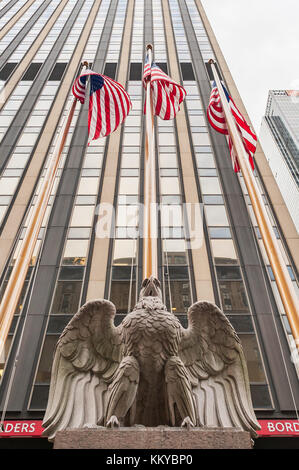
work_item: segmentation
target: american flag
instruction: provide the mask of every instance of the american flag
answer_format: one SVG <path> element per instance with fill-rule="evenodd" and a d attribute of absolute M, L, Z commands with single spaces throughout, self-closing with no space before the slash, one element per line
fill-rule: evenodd
<path fill-rule="evenodd" d="M 89 143 L 93 140 L 106 136 L 115 131 L 124 120 L 128 114 L 132 106 L 129 94 L 125 90 L 120 84 L 107 76 L 101 75 L 89 70 L 87 70 L 75 80 L 72 89 L 73 95 L 83 104 L 85 100 L 86 90 L 86 82 L 89 75 L 90 77 L 90 93 L 89 102 L 88 123 Z"/>
<path fill-rule="evenodd" d="M 154 114 L 165 120 L 175 119 L 174 118 L 179 110 L 180 106 L 186 95 L 186 91 L 183 87 L 172 80 L 167 74 L 162 71 L 158 65 L 153 62 L 149 64 L 148 56 L 146 56 L 144 67 L 143 82 L 145 89 L 149 80 L 152 92 L 153 102 Z M 144 111 L 146 110 L 146 102 L 145 104 Z"/>
<path fill-rule="evenodd" d="M 228 130 L 224 113 L 221 102 L 220 96 L 215 82 L 213 82 L 213 86 L 207 111 L 207 117 L 212 127 L 217 131 L 227 136 L 227 139 L 230 151 L 233 166 L 235 172 L 239 172 L 240 168 L 237 156 Z M 241 135 L 245 149 L 248 155 L 249 161 L 252 168 L 254 171 L 254 156 L 256 149 L 257 141 L 257 137 L 256 135 L 247 123 L 245 119 L 237 107 L 223 84 L 222 85 L 237 127 Z"/>

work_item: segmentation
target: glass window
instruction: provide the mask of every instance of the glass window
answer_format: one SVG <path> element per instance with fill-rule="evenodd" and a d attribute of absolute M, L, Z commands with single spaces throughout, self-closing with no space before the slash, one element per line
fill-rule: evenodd
<path fill-rule="evenodd" d="M 123 153 L 122 156 L 122 167 L 125 168 L 139 168 L 139 154 L 129 154 Z"/>
<path fill-rule="evenodd" d="M 0 195 L 13 195 L 18 184 L 19 180 L 18 178 L 7 177 L 3 177 L 0 181 Z"/>
<path fill-rule="evenodd" d="M 135 177 L 122 177 L 120 178 L 119 187 L 119 194 L 138 194 L 139 190 L 139 178 Z"/>
<path fill-rule="evenodd" d="M 94 210 L 94 206 L 75 206 L 73 210 L 73 213 L 71 219 L 70 225 L 73 226 L 92 226 L 93 222 Z"/>
<path fill-rule="evenodd" d="M 179 180 L 175 177 L 162 177 L 161 179 L 160 177 L 161 187 L 161 194 L 180 194 Z"/>
<path fill-rule="evenodd" d="M 0 206 L 0 223 L 1 223 L 3 218 L 5 214 L 7 209 L 6 206 Z"/>
<path fill-rule="evenodd" d="M 114 241 L 114 247 L 113 264 L 118 265 L 128 265 L 135 264 L 136 262 L 136 241 L 134 240 L 119 240 L 119 239 Z"/>
<path fill-rule="evenodd" d="M 218 178 L 214 177 L 200 177 L 200 183 L 201 189 L 203 194 L 221 194 L 221 190 Z"/>
<path fill-rule="evenodd" d="M 88 247 L 88 240 L 67 240 L 62 261 L 62 264 L 73 265 L 86 265 L 86 259 Z"/>
<path fill-rule="evenodd" d="M 176 205 L 181 204 L 181 196 L 179 195 L 163 195 L 161 198 L 161 200 L 162 204 L 166 205 L 167 204 L 174 204 Z"/>
<path fill-rule="evenodd" d="M 210 145 L 210 139 L 208 133 L 194 133 L 193 131 L 192 136 L 194 146 L 195 145 L 204 145 L 202 146 Z"/>
<path fill-rule="evenodd" d="M 71 227 L 69 230 L 68 234 L 68 238 L 71 239 L 86 239 L 90 238 L 90 234 L 91 230 L 90 228 L 80 227 Z"/>
<path fill-rule="evenodd" d="M 180 205 L 176 205 L 172 204 L 170 205 L 162 206 L 161 209 L 161 225 L 164 227 L 168 227 L 181 226 L 183 225 L 182 208 Z"/>
<path fill-rule="evenodd" d="M 130 280 L 131 278 L 135 279 L 135 267 L 131 268 L 131 266 L 121 265 L 119 266 L 112 266 L 112 279 L 115 280 Z"/>
<path fill-rule="evenodd" d="M 177 168 L 177 158 L 175 153 L 163 153 L 159 155 L 159 159 L 160 167 L 163 168 Z"/>
<path fill-rule="evenodd" d="M 190 116 L 189 117 L 190 126 L 206 126 L 206 122 L 204 116 L 196 115 Z M 183 87 L 186 89 L 190 88 L 195 89 L 197 89 L 197 87 Z M 187 92 L 188 94 L 188 91 Z"/>
<path fill-rule="evenodd" d="M 125 124 L 127 126 L 140 127 L 141 121 L 141 117 L 139 116 L 132 116 L 130 115 L 126 117 Z M 134 94 L 129 90 L 132 88 L 130 85 L 128 92 L 132 94 Z M 133 87 L 133 91 L 135 90 L 136 92 L 136 87 Z"/>
<path fill-rule="evenodd" d="M 100 169 L 98 168 L 83 168 L 81 173 L 82 177 L 89 177 L 100 176 Z"/>
<path fill-rule="evenodd" d="M 205 195 L 207 196 L 203 196 L 203 200 L 204 204 L 215 205 L 219 204 L 220 205 L 224 204 L 224 201 L 222 196 L 218 195 Z"/>
<path fill-rule="evenodd" d="M 162 227 L 162 238 L 170 239 L 175 238 L 184 238 L 185 234 L 184 233 L 184 228 L 182 227 Z"/>
<path fill-rule="evenodd" d="M 50 383 L 54 351 L 56 345 L 59 337 L 56 335 L 47 335 L 44 342 L 43 349 L 37 373 L 36 380 L 37 383 Z"/>
<path fill-rule="evenodd" d="M 88 153 L 85 157 L 84 164 L 84 168 L 101 168 L 103 155 L 101 154 Z"/>
<path fill-rule="evenodd" d="M 29 157 L 29 154 L 17 153 L 16 153 L 12 155 L 7 166 L 9 168 L 24 168 Z"/>
<path fill-rule="evenodd" d="M 60 271 L 59 278 L 61 280 L 79 280 L 83 278 L 84 271 L 84 267 L 80 266 L 62 266 Z"/>
<path fill-rule="evenodd" d="M 217 276 L 219 280 L 232 279 L 242 279 L 241 274 L 240 268 L 236 266 L 217 266 L 216 268 Z"/>
<path fill-rule="evenodd" d="M 251 315 L 227 315 L 227 317 L 230 322 L 235 330 L 238 334 L 243 333 L 254 333 L 254 329 Z"/>
<path fill-rule="evenodd" d="M 212 168 L 206 169 L 205 170 L 204 168 L 199 170 L 199 174 L 200 178 L 202 176 L 217 176 L 217 170 Z"/>
<path fill-rule="evenodd" d="M 131 284 L 130 281 L 117 281 L 113 280 L 111 283 L 110 299 L 114 304 L 118 313 L 127 313 L 132 309 L 136 302 L 136 282 L 133 280 Z M 131 292 L 131 298 L 130 295 L 130 290 Z"/>
<path fill-rule="evenodd" d="M 176 314 L 179 313 L 186 313 L 191 304 L 191 299 L 190 286 L 188 281 L 175 280 L 173 281 L 171 280 L 169 281 L 167 276 L 165 276 L 165 301 L 167 308 Z"/>
<path fill-rule="evenodd" d="M 118 205 L 127 205 L 131 204 L 135 205 L 138 204 L 138 195 L 119 195 L 118 198 Z"/>
<path fill-rule="evenodd" d="M 140 144 L 140 133 L 126 133 L 125 131 L 123 139 L 123 145 L 125 145 L 130 146 L 128 145 L 139 146 Z"/>
<path fill-rule="evenodd" d="M 5 342 L 4 349 L 0 357 L 0 381 L 3 374 L 4 369 L 10 350 L 12 340 L 12 336 L 8 336 Z"/>
<path fill-rule="evenodd" d="M 168 145 L 166 146 L 172 145 L 176 145 L 176 142 L 175 137 L 173 133 L 159 133 L 159 145 Z"/>
<path fill-rule="evenodd" d="M 48 328 L 47 329 L 47 333 L 52 333 L 61 334 L 64 329 L 72 318 L 72 315 L 51 315 L 49 318 Z"/>
<path fill-rule="evenodd" d="M 79 303 L 81 294 L 82 281 L 58 281 L 57 285 L 54 299 L 51 311 L 52 314 L 72 314 L 76 313 L 79 307 Z"/>
<path fill-rule="evenodd" d="M 31 116 L 28 121 L 27 124 L 28 127 L 40 127 L 44 119 L 45 118 L 41 118 L 41 116 Z"/>
<path fill-rule="evenodd" d="M 226 213 L 225 207 L 220 205 L 216 206 L 212 206 L 207 205 L 209 206 L 205 206 L 205 213 L 208 225 L 213 226 L 228 226 L 229 224 Z"/>
<path fill-rule="evenodd" d="M 8 205 L 10 203 L 11 197 L 9 196 L 3 195 L 5 196 L 0 196 L 0 205 Z"/>
<path fill-rule="evenodd" d="M 75 202 L 76 205 L 95 205 L 96 203 L 96 199 L 97 199 L 95 195 L 78 195 Z"/>
<path fill-rule="evenodd" d="M 241 341 L 246 359 L 248 369 L 249 377 L 250 382 L 258 382 L 265 383 L 266 379 L 261 359 L 259 349 L 255 335 L 251 334 L 238 334 Z"/>
<path fill-rule="evenodd" d="M 160 175 L 161 177 L 174 176 L 178 176 L 178 169 L 176 168 L 161 168 L 160 171 Z"/>
<path fill-rule="evenodd" d="M 118 207 L 117 213 L 116 224 L 118 226 L 137 226 L 138 224 L 138 214 L 139 208 L 135 206 L 131 205 L 125 206 L 126 205 Z"/>
<path fill-rule="evenodd" d="M 266 408 L 273 409 L 271 399 L 269 392 L 269 388 L 268 385 L 256 384 L 250 384 L 250 389 L 254 408 Z"/>
<path fill-rule="evenodd" d="M 121 170 L 121 176 L 138 176 L 139 174 L 139 169 L 137 168 L 124 168 L 122 169 Z"/>
<path fill-rule="evenodd" d="M 51 106 L 53 102 L 50 100 L 40 100 L 36 103 L 35 108 L 35 110 L 48 110 Z"/>
<path fill-rule="evenodd" d="M 246 294 L 244 286 L 242 281 L 219 281 L 219 288 L 221 297 L 222 305 L 223 310 L 228 313 L 249 313 L 249 308 Z"/>
<path fill-rule="evenodd" d="M 188 99 L 188 97 L 186 100 L 188 109 L 190 109 L 194 110 L 194 109 L 198 110 L 202 109 L 202 105 L 201 101 L 197 99 L 191 99 L 193 98 Z"/>
<path fill-rule="evenodd" d="M 179 279 L 183 280 L 185 279 L 189 279 L 188 267 L 186 266 L 174 266 L 170 265 L 167 267 L 165 267 L 165 273 L 169 278 L 171 280 Z"/>
<path fill-rule="evenodd" d="M 174 265 L 179 264 L 187 264 L 187 258 L 185 248 L 185 240 L 174 240 L 170 239 L 168 240 L 163 240 L 163 244 L 164 260 L 165 265 L 170 264 Z"/>
<path fill-rule="evenodd" d="M 81 177 L 78 189 L 78 194 L 84 194 L 88 195 L 89 194 L 97 194 L 98 188 L 99 178 L 93 177 Z M 78 224 L 81 225 L 83 224 Z"/>
<path fill-rule="evenodd" d="M 237 262 L 237 255 L 235 250 L 234 245 L 232 240 L 211 240 L 211 245 L 215 264 L 221 264 L 219 265 L 228 264 L 236 264 Z"/>

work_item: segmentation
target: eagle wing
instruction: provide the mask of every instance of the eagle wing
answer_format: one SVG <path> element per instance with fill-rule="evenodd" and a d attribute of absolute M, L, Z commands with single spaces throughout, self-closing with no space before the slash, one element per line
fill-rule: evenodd
<path fill-rule="evenodd" d="M 106 405 L 106 391 L 109 383 L 118 367 L 122 357 L 122 326 L 114 327 L 115 306 L 109 301 L 105 300 L 98 300 L 88 302 L 80 308 L 65 328 L 57 343 L 54 353 L 48 402 L 43 424 L 44 430 L 43 435 L 47 436 L 49 440 L 53 440 L 57 431 L 65 429 L 82 427 L 87 424 L 94 425 L 104 420 Z"/>
<path fill-rule="evenodd" d="M 212 303 L 206 302 L 197 302 L 188 309 L 188 328 L 183 330 L 179 354 L 188 372 L 193 389 L 193 393 L 197 412 L 198 424 L 202 426 L 221 427 L 236 427 L 250 432 L 253 437 L 257 436 L 256 430 L 260 429 L 253 409 L 249 385 L 247 366 L 241 343 L 234 329 L 222 311 Z"/>

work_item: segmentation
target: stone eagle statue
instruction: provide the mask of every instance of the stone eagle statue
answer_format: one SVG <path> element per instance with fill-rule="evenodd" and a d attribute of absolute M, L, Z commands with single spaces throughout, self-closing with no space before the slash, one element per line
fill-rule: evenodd
<path fill-rule="evenodd" d="M 177 426 L 222 427 L 236 427 L 250 432 L 252 437 L 257 437 L 256 430 L 260 429 L 252 406 L 246 362 L 240 341 L 227 318 L 214 304 L 207 302 L 197 302 L 188 309 L 188 329 L 183 328 L 178 319 L 173 313 L 169 313 L 163 303 L 159 280 L 153 277 L 143 280 L 139 300 L 132 312 L 127 315 L 119 326 L 114 326 L 115 306 L 108 300 L 89 301 L 78 310 L 61 335 L 55 348 L 48 403 L 43 423 L 44 435 L 53 440 L 57 431 L 65 429 L 99 425 L 111 427 L 141 425 L 154 427 L 160 425 Z"/>

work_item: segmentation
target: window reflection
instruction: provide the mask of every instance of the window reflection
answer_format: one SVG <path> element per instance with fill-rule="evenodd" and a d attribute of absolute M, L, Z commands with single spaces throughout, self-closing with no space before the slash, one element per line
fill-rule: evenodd
<path fill-rule="evenodd" d="M 110 299 L 114 304 L 118 313 L 128 313 L 134 306 L 136 302 L 136 282 L 134 281 L 130 282 L 129 280 L 125 281 L 117 281 L 113 280 L 111 283 Z M 131 296 L 129 295 L 131 290 Z"/>
<path fill-rule="evenodd" d="M 94 206 L 75 206 L 73 210 L 72 218 L 71 219 L 70 226 L 87 226 L 85 227 L 92 226 L 92 225 L 94 213 Z"/>
<path fill-rule="evenodd" d="M 119 194 L 127 194 L 129 195 L 138 194 L 139 186 L 139 178 L 135 177 L 121 177 L 119 183 Z"/>
<path fill-rule="evenodd" d="M 249 313 L 249 309 L 246 292 L 242 281 L 219 281 L 219 288 L 221 297 L 222 305 L 223 310 L 228 313 L 243 313 L 241 312 Z"/>
<path fill-rule="evenodd" d="M 208 225 L 211 226 L 228 226 L 229 224 L 228 219 L 226 213 L 225 207 L 220 205 L 216 206 L 209 205 L 205 207 L 205 212 L 207 220 Z"/>
<path fill-rule="evenodd" d="M 86 260 L 88 245 L 88 240 L 67 240 L 63 257 L 62 264 L 75 265 L 86 265 Z"/>
<path fill-rule="evenodd" d="M 255 335 L 249 334 L 238 334 L 241 341 L 246 359 L 247 363 L 248 370 L 250 382 L 260 382 L 265 383 L 266 379 L 262 363 L 260 354 L 259 349 Z"/>
<path fill-rule="evenodd" d="M 211 240 L 211 245 L 215 264 L 237 264 L 237 255 L 235 250 L 234 245 L 232 240 L 220 240 L 214 239 L 216 240 Z"/>
<path fill-rule="evenodd" d="M 81 292 L 82 281 L 63 281 L 59 280 L 57 284 L 56 291 L 51 311 L 52 314 L 57 314 L 61 313 L 68 314 L 72 314 L 76 313 L 79 307 L 79 304 Z"/>
<path fill-rule="evenodd" d="M 222 194 L 218 178 L 214 177 L 200 177 L 200 183 L 201 189 L 203 194 Z"/>
<path fill-rule="evenodd" d="M 47 335 L 44 343 L 43 350 L 40 361 L 37 373 L 36 380 L 37 383 L 48 383 L 50 382 L 53 357 L 55 347 L 58 340 L 58 335 Z"/>
<path fill-rule="evenodd" d="M 180 194 L 180 190 L 179 181 L 177 177 L 162 177 L 160 178 L 161 186 L 161 194 L 165 195 L 166 194 Z"/>
<path fill-rule="evenodd" d="M 4 368 L 9 354 L 10 348 L 12 341 L 12 336 L 8 336 L 5 342 L 4 348 L 1 354 L 0 359 L 0 381 L 3 374 Z"/>
<path fill-rule="evenodd" d="M 168 276 L 165 276 L 165 302 L 168 310 L 172 310 L 172 312 L 176 314 L 181 313 L 186 313 L 191 304 L 191 297 L 189 281 L 187 280 L 183 281 L 179 280 L 168 280 Z"/>
<path fill-rule="evenodd" d="M 113 264 L 116 265 L 128 265 L 135 264 L 136 262 L 136 241 L 134 240 L 130 240 L 126 239 L 122 240 L 117 239 L 114 243 L 114 247 Z"/>

